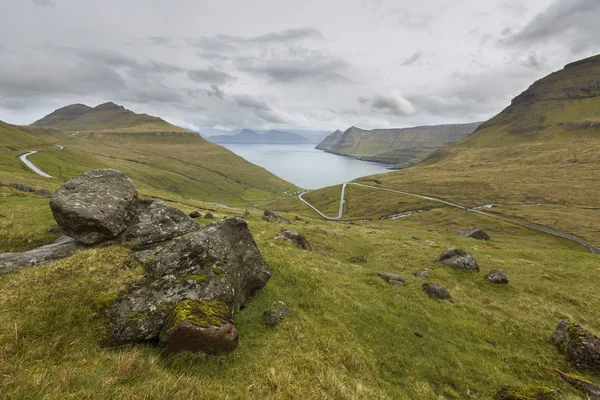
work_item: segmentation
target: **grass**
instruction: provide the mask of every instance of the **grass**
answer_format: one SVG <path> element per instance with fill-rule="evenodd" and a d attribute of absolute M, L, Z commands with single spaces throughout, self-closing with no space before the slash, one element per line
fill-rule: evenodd
<path fill-rule="evenodd" d="M 263 255 L 273 270 L 273 277 L 244 310 L 233 315 L 240 334 L 240 346 L 233 353 L 216 357 L 188 353 L 162 358 L 159 349 L 149 345 L 112 348 L 104 339 L 107 332 L 101 309 L 124 288 L 141 278 L 142 271 L 121 269 L 129 253 L 119 246 L 86 252 L 43 267 L 25 269 L 0 277 L 0 344 L 0 390 L 7 399 L 28 398 L 215 398 L 448 399 L 489 398 L 502 384 L 559 387 L 571 400 L 581 397 L 552 373 L 551 368 L 572 371 L 549 338 L 560 319 L 570 318 L 600 333 L 596 316 L 600 303 L 599 259 L 573 243 L 456 210 L 439 208 L 395 221 L 340 223 L 308 219 L 296 222 L 291 228 L 305 234 L 315 250 L 333 250 L 331 257 L 298 249 L 288 243 L 273 240 L 282 226 L 260 220 L 260 210 L 250 210 L 249 225 Z M 432 261 L 449 246 L 460 246 L 472 252 L 482 267 L 482 274 L 451 270 Z M 48 226 L 51 216 L 42 203 L 24 208 L 22 197 L 6 197 L 3 204 L 19 211 L 20 217 L 13 220 L 14 232 L 27 232 L 26 221 Z M 448 287 L 456 301 L 455 305 L 426 298 L 412 272 L 424 267 L 435 269 L 430 279 Z M 280 299 L 295 313 L 274 330 L 261 323 L 262 312 Z M 495 241 L 481 242 L 454 235 L 458 230 L 471 225 L 482 225 Z M 507 286 L 494 286 L 484 281 L 484 273 L 497 267 L 503 270 L 512 282 Z M 406 285 L 390 287 L 375 275 L 380 271 L 398 273 L 412 278 Z M 367 263 L 351 262 L 352 256 L 365 255 Z M 0 243 L 8 233 L 1 230 Z M 586 375 L 597 382 L 600 376 Z"/>

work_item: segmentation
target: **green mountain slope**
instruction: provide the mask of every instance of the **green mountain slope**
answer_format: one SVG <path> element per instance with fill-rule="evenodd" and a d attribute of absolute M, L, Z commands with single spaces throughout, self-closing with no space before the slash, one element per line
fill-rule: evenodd
<path fill-rule="evenodd" d="M 336 154 L 349 156 L 364 160 L 383 162 L 393 164 L 398 168 L 405 168 L 413 165 L 421 161 L 435 150 L 447 144 L 456 142 L 470 134 L 478 127 L 480 123 L 415 127 L 411 128 L 364 130 L 353 126 L 345 131 L 336 131 L 323 140 L 316 148 L 325 151 Z"/>
<path fill-rule="evenodd" d="M 109 102 L 97 106 L 94 108 L 79 104 L 67 106 L 57 110 L 32 124 L 32 126 L 41 126 L 59 129 L 71 132 L 182 132 L 187 132 L 185 128 L 178 127 L 167 122 L 160 118 L 145 114 L 138 114 L 124 108 L 125 107 Z"/>
<path fill-rule="evenodd" d="M 514 99 L 508 107 L 496 116 L 483 124 L 471 135 L 457 143 L 434 152 L 423 163 L 408 169 L 358 179 L 357 182 L 436 197 L 466 206 L 476 206 L 493 203 L 506 206 L 491 209 L 492 211 L 580 236 L 600 245 L 600 55 L 571 64 L 536 82 Z M 393 212 L 397 207 L 391 201 L 387 207 L 381 207 L 375 217 Z M 362 204 L 360 192 L 356 191 L 352 201 L 355 206 Z M 302 207 L 288 204 L 284 208 Z"/>

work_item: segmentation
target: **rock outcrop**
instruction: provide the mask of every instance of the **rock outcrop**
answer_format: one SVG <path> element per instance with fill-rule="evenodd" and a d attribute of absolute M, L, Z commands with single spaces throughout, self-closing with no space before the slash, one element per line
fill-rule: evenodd
<path fill-rule="evenodd" d="M 111 332 L 116 342 L 133 342 L 156 339 L 169 315 L 177 304 L 186 299 L 224 302 L 233 312 L 244 305 L 253 292 L 265 286 L 271 275 L 270 269 L 262 257 L 245 221 L 238 216 L 207 225 L 200 230 L 173 239 L 160 246 L 156 252 L 147 258 L 145 268 L 148 280 L 121 296 L 107 311 Z"/>
<path fill-rule="evenodd" d="M 498 269 L 494 269 L 485 278 L 488 282 L 496 284 L 508 284 L 509 281 L 507 276 L 500 270 Z"/>
<path fill-rule="evenodd" d="M 425 283 L 421 286 L 425 292 L 430 298 L 440 300 L 449 300 L 452 302 L 454 302 L 450 293 L 444 286 L 438 283 Z"/>
<path fill-rule="evenodd" d="M 491 239 L 490 238 L 488 234 L 482 229 L 478 227 L 472 227 L 465 230 L 462 230 L 458 232 L 458 236 L 467 237 L 473 238 L 479 240 L 483 240 L 487 241 Z"/>
<path fill-rule="evenodd" d="M 278 214 L 272 211 L 266 210 L 265 210 L 263 214 L 263 218 L 266 222 L 270 222 L 272 218 L 275 222 L 285 224 L 291 224 L 291 221 L 290 221 Z"/>
<path fill-rule="evenodd" d="M 568 320 L 563 320 L 558 325 L 552 336 L 553 341 L 565 355 L 565 359 L 573 365 L 577 369 L 583 371 L 600 372 L 600 337 L 593 334 L 583 327 L 579 325 L 572 323 Z"/>
<path fill-rule="evenodd" d="M 397 274 L 382 272 L 378 272 L 378 276 L 383 280 L 388 283 L 392 285 L 397 285 L 405 283 L 408 279 L 408 278 Z"/>
<path fill-rule="evenodd" d="M 113 169 L 101 169 L 84 173 L 70 180 L 55 192 L 49 204 L 58 225 L 66 235 L 84 243 L 93 244 L 117 237 L 120 233 L 124 231 L 134 218 L 136 213 L 137 192 L 131 180 L 121 172 Z"/>
<path fill-rule="evenodd" d="M 295 245 L 299 248 L 305 250 L 311 251 L 313 249 L 305 236 L 297 232 L 288 230 L 282 229 L 279 234 L 274 238 L 277 240 L 284 240 L 289 242 Z"/>
<path fill-rule="evenodd" d="M 425 279 L 430 276 L 433 271 L 431 268 L 424 268 L 415 272 L 414 275 L 415 276 L 420 279 Z"/>
<path fill-rule="evenodd" d="M 452 268 L 456 269 L 480 271 L 478 263 L 470 253 L 462 249 L 450 248 L 440 255 L 436 260 L 436 262 L 440 262 L 445 265 Z"/>

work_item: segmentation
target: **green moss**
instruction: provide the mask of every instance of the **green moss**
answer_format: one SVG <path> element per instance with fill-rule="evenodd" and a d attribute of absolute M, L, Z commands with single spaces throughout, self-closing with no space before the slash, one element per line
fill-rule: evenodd
<path fill-rule="evenodd" d="M 96 300 L 95 303 L 96 307 L 100 310 L 104 310 L 111 306 L 117 299 L 117 295 L 112 295 L 104 297 L 103 297 Z"/>
<path fill-rule="evenodd" d="M 206 282 L 211 278 L 208 274 L 188 274 L 175 279 L 174 283 L 181 283 L 187 281 L 191 281 L 198 284 Z"/>
<path fill-rule="evenodd" d="M 186 299 L 177 304 L 171 313 L 169 318 L 161 335 L 161 339 L 170 333 L 184 321 L 188 321 L 197 326 L 201 327 L 205 327 L 213 325 L 220 325 L 229 321 L 232 319 L 231 313 L 227 305 L 220 301 L 211 301 Z"/>
<path fill-rule="evenodd" d="M 578 325 L 573 322 L 572 322 L 567 325 L 567 332 L 571 341 L 576 341 L 583 337 L 587 335 L 587 333 L 585 329 L 579 325 Z"/>
<path fill-rule="evenodd" d="M 541 386 L 507 387 L 502 388 L 494 397 L 494 400 L 553 400 L 557 398 L 555 391 L 547 387 Z"/>
<path fill-rule="evenodd" d="M 170 312 L 173 307 L 173 303 L 168 302 L 157 305 L 155 310 L 151 311 L 150 309 L 146 308 L 135 312 L 126 317 L 125 325 L 130 326 L 135 324 L 141 320 L 149 319 L 152 314 L 157 313 L 161 313 L 165 314 Z"/>
<path fill-rule="evenodd" d="M 223 269 L 219 267 L 215 267 L 214 269 L 213 267 L 213 272 L 217 277 L 221 278 L 227 276 L 227 272 L 223 270 Z"/>

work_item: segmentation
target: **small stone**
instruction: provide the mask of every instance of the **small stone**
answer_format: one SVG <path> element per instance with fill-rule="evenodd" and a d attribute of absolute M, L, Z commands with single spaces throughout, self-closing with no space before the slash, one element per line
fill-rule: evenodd
<path fill-rule="evenodd" d="M 426 283 L 422 285 L 423 289 L 428 296 L 433 299 L 444 300 L 449 300 L 452 302 L 454 302 L 450 293 L 443 285 L 436 283 Z"/>
<path fill-rule="evenodd" d="M 9 184 L 9 188 L 10 187 L 20 191 L 27 192 L 34 192 L 34 190 L 31 186 L 27 184 L 17 183 L 16 183 Z"/>
<path fill-rule="evenodd" d="M 431 245 L 435 245 L 436 243 L 434 241 L 430 240 L 425 240 L 424 243 Z"/>
<path fill-rule="evenodd" d="M 291 222 L 285 218 L 278 214 L 272 211 L 266 210 L 265 209 L 263 216 L 273 220 L 277 223 L 287 224 L 291 224 Z"/>
<path fill-rule="evenodd" d="M 318 254 L 319 253 L 327 257 L 330 257 L 333 252 L 332 250 L 318 250 Z"/>
<path fill-rule="evenodd" d="M 189 217 L 194 218 L 201 218 L 202 216 L 202 214 L 198 211 L 194 211 L 190 213 L 189 212 Z"/>
<path fill-rule="evenodd" d="M 430 276 L 433 271 L 431 268 L 424 268 L 414 273 L 414 277 L 415 276 L 420 279 L 424 279 Z"/>
<path fill-rule="evenodd" d="M 205 214 L 204 218 L 207 219 L 213 219 L 215 218 L 213 214 L 209 212 Z"/>
<path fill-rule="evenodd" d="M 326 236 L 330 235 L 329 234 L 326 230 L 320 229 L 320 233 Z"/>
<path fill-rule="evenodd" d="M 477 262 L 470 253 L 462 249 L 453 248 L 449 248 L 440 255 L 436 260 L 436 262 L 440 262 L 447 266 L 455 269 L 480 271 L 480 268 Z"/>
<path fill-rule="evenodd" d="M 288 230 L 282 229 L 279 234 L 275 238 L 275 240 L 284 240 L 294 244 L 299 248 L 305 250 L 311 251 L 312 249 L 310 244 L 304 235 L 297 232 Z"/>
<path fill-rule="evenodd" d="M 266 222 L 270 222 L 270 221 L 269 217 L 268 217 L 264 215 L 263 215 L 261 219 Z"/>
<path fill-rule="evenodd" d="M 485 279 L 489 282 L 496 284 L 507 284 L 509 281 L 507 277 L 502 271 L 498 269 L 494 269 L 487 275 Z"/>
<path fill-rule="evenodd" d="M 33 193 L 39 196 L 47 197 L 51 197 L 52 196 L 52 192 L 50 190 L 46 189 L 35 189 Z"/>
<path fill-rule="evenodd" d="M 423 338 L 424 336 L 422 333 L 418 332 L 414 332 L 414 334 L 416 337 Z"/>
<path fill-rule="evenodd" d="M 264 312 L 262 317 L 265 325 L 270 327 L 274 327 L 280 324 L 285 318 L 294 313 L 290 309 L 283 307 L 284 308 L 271 309 Z"/>
<path fill-rule="evenodd" d="M 482 229 L 478 227 L 473 227 L 466 229 L 458 232 L 458 236 L 467 237 L 473 238 L 479 240 L 483 240 L 487 241 L 491 239 L 490 238 L 488 234 Z"/>
<path fill-rule="evenodd" d="M 392 285 L 397 285 L 405 283 L 408 279 L 408 278 L 403 276 L 391 273 L 382 272 L 378 272 L 378 276 L 386 282 Z"/>
<path fill-rule="evenodd" d="M 355 256 L 351 257 L 351 261 L 356 262 L 362 263 L 366 263 L 368 261 L 366 257 L 367 256 L 360 255 L 362 256 Z"/>
<path fill-rule="evenodd" d="M 417 237 L 412 235 L 408 235 L 409 238 L 415 240 L 419 240 L 421 239 Z"/>

